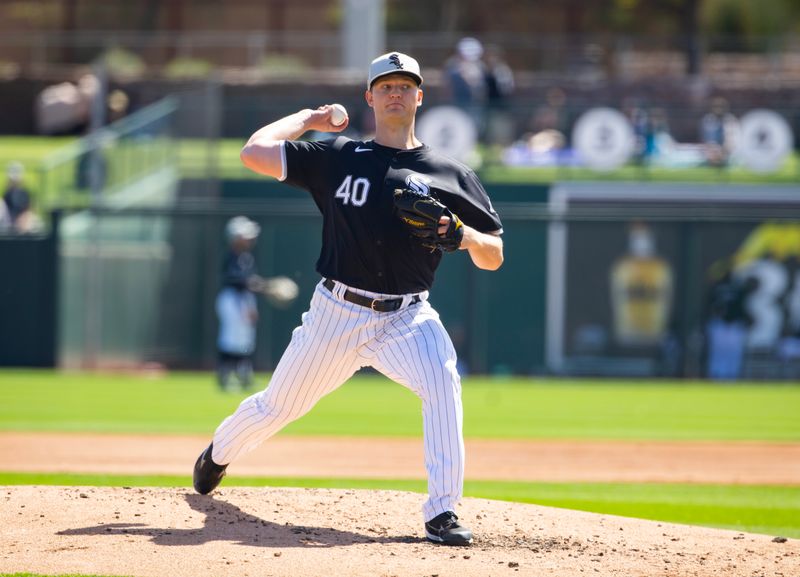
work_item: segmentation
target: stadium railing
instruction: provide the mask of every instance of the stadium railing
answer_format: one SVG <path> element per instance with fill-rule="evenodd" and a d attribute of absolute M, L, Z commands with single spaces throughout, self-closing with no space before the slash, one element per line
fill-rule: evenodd
<path fill-rule="evenodd" d="M 40 166 L 41 202 L 44 207 L 79 208 L 100 204 L 120 207 L 129 204 L 162 204 L 170 198 L 178 179 L 178 158 L 173 135 L 173 119 L 178 107 L 176 99 L 168 97 L 160 101 L 85 136 L 50 154 L 42 160 Z"/>

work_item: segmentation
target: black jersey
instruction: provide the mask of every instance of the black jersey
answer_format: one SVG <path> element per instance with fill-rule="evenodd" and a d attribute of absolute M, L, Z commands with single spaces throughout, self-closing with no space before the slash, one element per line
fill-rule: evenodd
<path fill-rule="evenodd" d="M 226 253 L 223 261 L 222 272 L 222 286 L 231 287 L 242 290 L 246 289 L 248 280 L 256 274 L 255 260 L 253 255 L 250 251 L 246 251 L 239 253 L 231 250 Z"/>
<path fill-rule="evenodd" d="M 393 192 L 396 188 L 410 187 L 425 193 L 433 194 L 466 224 L 480 232 L 502 233 L 502 224 L 478 178 L 471 169 L 424 146 L 409 150 L 389 148 L 371 141 L 361 142 L 340 137 L 324 141 L 285 141 L 283 148 L 285 159 L 284 179 L 286 183 L 309 191 L 323 216 L 323 240 L 317 270 L 321 275 L 361 289 L 388 294 L 404 294 L 424 291 L 430 288 L 442 255 L 420 245 L 393 214 Z"/>

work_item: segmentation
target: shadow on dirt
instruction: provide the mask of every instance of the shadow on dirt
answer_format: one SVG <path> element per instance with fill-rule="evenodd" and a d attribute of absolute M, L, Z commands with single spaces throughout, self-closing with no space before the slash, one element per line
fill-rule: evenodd
<path fill-rule="evenodd" d="M 324 547 L 345 546 L 368 543 L 418 543 L 426 541 L 418 537 L 389 535 L 388 530 L 373 526 L 367 531 L 373 534 L 363 534 L 327 527 L 317 527 L 275 523 L 250 514 L 231 504 L 213 497 L 186 493 L 185 498 L 192 510 L 206 514 L 203 527 L 191 529 L 163 528 L 153 527 L 143 523 L 105 523 L 93 526 L 60 531 L 57 535 L 131 535 L 148 536 L 154 544 L 166 546 L 192 546 L 217 541 L 228 541 L 236 544 L 259 547 Z"/>

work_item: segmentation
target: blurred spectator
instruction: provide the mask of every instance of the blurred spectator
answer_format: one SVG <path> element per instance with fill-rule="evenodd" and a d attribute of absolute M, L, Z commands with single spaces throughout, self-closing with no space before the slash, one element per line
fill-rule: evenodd
<path fill-rule="evenodd" d="M 11 228 L 11 220 L 4 200 L 0 204 L 0 234 L 8 232 Z"/>
<path fill-rule="evenodd" d="M 682 143 L 675 140 L 672 136 L 666 110 L 660 107 L 649 107 L 638 98 L 625 99 L 621 109 L 629 119 L 635 138 L 633 160 L 639 165 L 675 168 L 683 168 L 701 166 L 707 163 L 706 146 L 698 143 Z"/>
<path fill-rule="evenodd" d="M 745 305 L 748 294 L 755 288 L 752 279 L 744 283 L 734 275 L 732 261 L 727 260 L 713 264 L 710 271 L 710 283 L 706 329 L 707 349 L 707 377 L 716 380 L 732 380 L 740 377 L 744 358 L 748 329 L 751 323 L 751 319 Z"/>
<path fill-rule="evenodd" d="M 482 58 L 484 51 L 482 44 L 475 38 L 465 37 L 458 42 L 455 54 L 445 62 L 443 79 L 447 97 L 452 104 L 462 109 L 474 120 L 479 135 L 483 136 L 485 129 L 485 116 L 484 111 L 487 101 L 486 68 Z"/>
<path fill-rule="evenodd" d="M 49 135 L 82 135 L 87 133 L 91 124 L 93 107 L 102 93 L 101 80 L 93 73 L 82 74 L 75 82 L 64 82 L 46 87 L 37 96 L 34 107 L 37 133 Z M 111 123 L 127 115 L 130 109 L 130 99 L 127 93 L 120 89 L 113 89 L 106 97 L 103 115 L 103 124 Z"/>
<path fill-rule="evenodd" d="M 15 224 L 18 219 L 22 214 L 30 209 L 30 193 L 23 184 L 24 168 L 22 164 L 18 162 L 10 162 L 7 168 L 7 184 L 3 198 L 5 202 L 11 222 Z"/>
<path fill-rule="evenodd" d="M 661 154 L 662 150 L 673 142 L 670 132 L 669 123 L 666 112 L 663 108 L 651 108 L 650 115 L 650 126 L 649 139 L 646 143 L 645 151 L 652 155 Z"/>
<path fill-rule="evenodd" d="M 130 99 L 126 93 L 119 89 L 115 89 L 107 96 L 107 119 L 108 123 L 112 123 L 126 116 L 130 107 Z"/>
<path fill-rule="evenodd" d="M 484 56 L 486 96 L 487 100 L 486 137 L 490 144 L 507 145 L 513 141 L 513 122 L 510 115 L 509 106 L 509 100 L 514 91 L 515 85 L 513 71 L 504 59 L 501 48 L 495 45 L 487 46 Z"/>
<path fill-rule="evenodd" d="M 800 359 L 800 293 L 800 258 L 799 254 L 790 254 L 784 258 L 783 263 L 790 277 L 795 279 L 795 284 L 792 296 L 787 298 L 786 309 L 786 320 L 784 326 L 784 333 L 779 340 L 777 347 L 777 356 L 784 364 L 784 369 L 791 369 L 791 365 L 795 365 L 795 370 L 800 369 L 796 362 Z M 800 234 L 794 236 L 794 250 L 800 250 L 800 245 L 798 241 Z M 798 379 L 799 374 L 792 374 L 792 370 L 787 370 L 788 376 Z"/>
<path fill-rule="evenodd" d="M 31 196 L 29 190 L 23 185 L 24 167 L 20 162 L 11 162 L 7 169 L 7 184 L 3 198 L 9 224 L 12 230 L 19 233 L 31 233 L 40 231 L 42 227 L 41 219 L 34 213 L 31 207 Z"/>
<path fill-rule="evenodd" d="M 77 134 L 84 133 L 89 124 L 92 103 L 100 91 L 100 82 L 94 74 L 89 73 L 82 76 L 75 83 L 66 82 L 46 87 L 38 96 L 35 103 L 35 114 L 38 133 L 48 135 Z"/>
<path fill-rule="evenodd" d="M 99 189 L 105 188 L 108 180 L 109 164 L 102 146 L 94 146 L 82 153 L 76 166 L 75 179 L 75 186 L 79 189 L 94 189 L 95 185 Z M 127 94 L 119 89 L 114 89 L 106 99 L 106 109 L 103 115 L 105 124 L 110 124 L 122 119 L 127 115 L 130 105 L 130 100 Z M 85 132 L 84 136 L 91 136 L 91 122 L 84 127 Z M 146 129 L 138 129 L 135 134 L 139 136 L 146 136 Z"/>
<path fill-rule="evenodd" d="M 504 109 L 508 108 L 508 100 L 515 88 L 515 83 L 513 71 L 504 59 L 502 50 L 499 46 L 491 45 L 487 47 L 484 57 L 485 73 L 485 79 L 488 103 L 489 108 Z"/>
<path fill-rule="evenodd" d="M 545 130 L 554 130 L 559 132 L 563 135 L 567 135 L 568 125 L 568 120 L 566 110 L 566 94 L 560 87 L 553 87 L 548 90 L 546 96 L 546 102 L 535 111 L 531 122 L 530 130 L 535 134 Z"/>
<path fill-rule="evenodd" d="M 568 147 L 567 135 L 568 121 L 565 111 L 566 96 L 562 88 L 554 87 L 547 91 L 544 103 L 534 111 L 528 122 L 528 131 L 523 133 L 515 143 L 504 151 L 503 160 L 507 165 L 532 166 L 546 166 L 571 165 L 575 160 L 573 153 Z"/>
<path fill-rule="evenodd" d="M 101 191 L 104 188 L 108 180 L 108 161 L 103 151 L 102 147 L 97 146 L 80 154 L 78 161 L 75 168 L 75 187 L 81 190 L 93 190 L 95 184 Z"/>
<path fill-rule="evenodd" d="M 666 113 L 664 109 L 655 107 L 649 109 L 637 103 L 628 111 L 636 140 L 634 158 L 639 164 L 654 164 L 669 165 L 670 161 L 666 156 L 671 156 L 676 144 L 670 134 Z"/>
<path fill-rule="evenodd" d="M 730 113 L 727 100 L 720 97 L 712 98 L 709 112 L 702 117 L 701 124 L 701 140 L 705 149 L 706 163 L 711 166 L 726 166 L 735 147 L 739 129 L 739 123 L 736 117 Z"/>
<path fill-rule="evenodd" d="M 546 129 L 531 135 L 527 141 L 529 148 L 535 153 L 543 154 L 546 153 L 556 152 L 564 148 L 566 143 L 564 135 L 559 131 L 550 129 Z"/>
<path fill-rule="evenodd" d="M 644 164 L 652 153 L 652 129 L 649 112 L 642 104 L 635 102 L 625 112 L 629 119 L 634 132 L 635 144 L 633 156 L 634 161 L 639 164 Z"/>

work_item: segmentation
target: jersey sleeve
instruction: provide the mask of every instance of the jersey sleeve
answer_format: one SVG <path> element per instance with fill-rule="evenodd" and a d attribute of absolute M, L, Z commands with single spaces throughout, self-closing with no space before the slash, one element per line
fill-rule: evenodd
<path fill-rule="evenodd" d="M 467 169 L 459 174 L 459 182 L 462 194 L 457 197 L 455 204 L 451 209 L 465 224 L 483 233 L 502 234 L 503 230 L 502 223 L 499 216 L 493 207 L 490 199 L 481 182 L 472 170 Z"/>
<path fill-rule="evenodd" d="M 283 158 L 285 163 L 283 173 L 284 183 L 313 192 L 323 190 L 330 181 L 329 177 L 332 164 L 332 140 L 318 141 L 298 141 L 286 140 L 283 144 Z"/>

